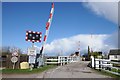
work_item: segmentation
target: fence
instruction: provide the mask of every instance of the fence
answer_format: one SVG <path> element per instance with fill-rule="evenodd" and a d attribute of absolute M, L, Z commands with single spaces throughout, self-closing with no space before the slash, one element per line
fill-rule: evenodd
<path fill-rule="evenodd" d="M 108 59 L 97 59 L 92 56 L 91 57 L 91 67 L 95 69 L 102 70 L 113 74 L 118 75 L 120 76 L 120 67 L 114 67 L 113 65 L 115 64 L 120 65 L 120 62 L 114 62 Z"/>
<path fill-rule="evenodd" d="M 13 63 L 11 62 L 12 54 L 10 53 L 2 53 L 1 57 L 0 58 L 0 68 L 1 66 L 4 70 L 4 68 L 12 69 L 13 67 Z M 27 62 L 28 60 L 28 56 L 26 55 L 18 55 L 18 60 L 15 64 L 15 69 L 19 69 L 20 67 L 20 63 L 23 62 Z"/>
<path fill-rule="evenodd" d="M 57 58 L 53 59 L 54 58 L 46 59 L 45 65 L 46 64 L 54 64 L 63 65 L 73 62 L 77 62 L 79 60 L 79 56 L 58 56 Z"/>

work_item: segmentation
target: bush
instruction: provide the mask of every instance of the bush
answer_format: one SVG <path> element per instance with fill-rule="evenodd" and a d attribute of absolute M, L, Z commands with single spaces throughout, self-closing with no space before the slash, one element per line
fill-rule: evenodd
<path fill-rule="evenodd" d="M 118 69 L 118 73 L 120 73 L 120 69 Z"/>
<path fill-rule="evenodd" d="M 114 72 L 118 72 L 117 69 L 113 68 L 112 71 Z"/>

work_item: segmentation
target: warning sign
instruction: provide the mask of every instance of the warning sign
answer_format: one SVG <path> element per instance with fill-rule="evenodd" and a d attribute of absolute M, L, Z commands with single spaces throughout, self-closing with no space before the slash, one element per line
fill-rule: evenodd
<path fill-rule="evenodd" d="M 29 56 L 29 63 L 35 63 L 36 56 Z"/>
<path fill-rule="evenodd" d="M 18 56 L 18 53 L 17 52 L 13 52 L 12 55 L 13 56 Z"/>
<path fill-rule="evenodd" d="M 18 61 L 18 58 L 16 57 L 12 57 L 11 60 L 14 64 L 15 63 Z"/>
<path fill-rule="evenodd" d="M 36 55 L 36 50 L 33 46 L 32 48 L 28 48 L 28 55 Z"/>

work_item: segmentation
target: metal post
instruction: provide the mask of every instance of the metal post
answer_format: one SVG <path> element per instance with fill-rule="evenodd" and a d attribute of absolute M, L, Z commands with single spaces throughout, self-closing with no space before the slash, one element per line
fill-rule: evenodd
<path fill-rule="evenodd" d="M 32 64 L 30 64 L 30 70 L 32 70 Z"/>
<path fill-rule="evenodd" d="M 62 65 L 65 65 L 65 57 L 62 59 L 64 60 L 64 64 Z"/>
<path fill-rule="evenodd" d="M 95 56 L 94 54 L 94 69 L 96 69 L 96 65 Z"/>
<path fill-rule="evenodd" d="M 32 48 L 34 48 L 34 42 L 32 42 Z M 36 66 L 33 66 L 33 64 L 31 63 L 31 66 L 32 66 L 31 71 L 33 67 L 36 67 Z M 37 56 L 36 56 L 36 59 L 35 60 L 37 60 Z M 36 61 L 35 64 L 36 64 Z M 36 55 L 37 55 L 37 54 Z"/>
<path fill-rule="evenodd" d="M 61 67 L 62 65 L 62 57 L 60 57 Z"/>
<path fill-rule="evenodd" d="M 67 65 L 68 63 L 68 55 L 67 57 Z"/>
<path fill-rule="evenodd" d="M 15 69 L 15 61 L 13 64 L 13 69 Z"/>
<path fill-rule="evenodd" d="M 99 71 L 101 71 L 101 62 L 99 58 Z"/>
<path fill-rule="evenodd" d="M 34 48 L 34 42 L 32 42 L 32 48 Z"/>

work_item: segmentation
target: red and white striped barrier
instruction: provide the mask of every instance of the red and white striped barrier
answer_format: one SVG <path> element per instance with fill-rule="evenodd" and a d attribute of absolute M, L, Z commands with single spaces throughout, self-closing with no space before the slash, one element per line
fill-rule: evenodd
<path fill-rule="evenodd" d="M 43 42 L 42 47 L 40 53 L 41 56 L 43 53 L 45 43 L 46 43 L 49 32 L 49 31 L 51 24 L 54 12 L 54 3 L 52 3 L 52 7 L 51 10 L 48 21 L 46 24 L 46 32 L 45 33 Z"/>

